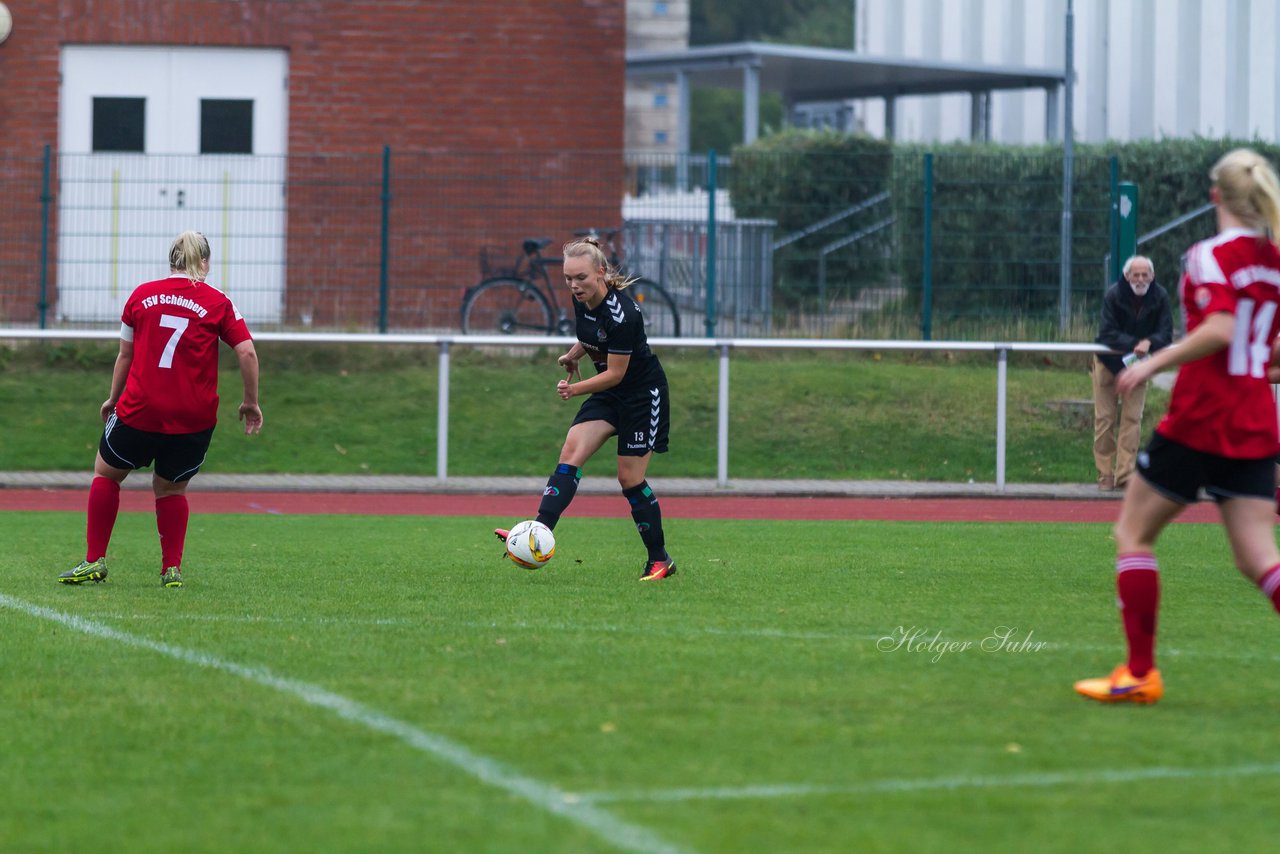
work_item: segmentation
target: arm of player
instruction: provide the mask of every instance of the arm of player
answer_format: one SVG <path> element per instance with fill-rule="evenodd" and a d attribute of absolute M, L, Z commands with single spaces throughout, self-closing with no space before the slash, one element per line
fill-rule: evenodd
<path fill-rule="evenodd" d="M 1234 315 L 1224 311 L 1211 313 L 1193 332 L 1176 344 L 1163 349 L 1147 360 L 1135 363 L 1124 370 L 1117 378 L 1117 391 L 1124 396 L 1160 371 L 1208 356 L 1228 346 L 1234 333 Z"/>
<path fill-rule="evenodd" d="M 568 351 L 557 359 L 557 363 L 566 370 L 569 376 L 568 379 L 571 381 L 575 375 L 581 376 L 577 365 L 586 352 L 580 341 L 575 341 Z"/>
<path fill-rule="evenodd" d="M 109 419 L 114 410 L 115 406 L 123 392 L 131 365 L 134 351 L 133 341 L 121 339 L 119 350 L 113 369 L 112 381 L 108 399 L 104 401 L 100 408 L 101 419 L 105 422 Z"/>
<path fill-rule="evenodd" d="M 259 365 L 255 347 L 251 339 L 237 344 L 234 350 L 238 358 L 243 384 L 243 401 L 239 408 L 239 417 L 244 423 L 244 430 L 246 434 L 258 433 L 261 429 L 264 420 L 258 401 Z"/>
<path fill-rule="evenodd" d="M 631 359 L 629 354 L 620 354 L 608 353 L 606 370 L 590 378 L 573 383 L 563 379 L 558 383 L 557 392 L 563 400 L 567 400 L 574 396 L 590 394 L 611 388 L 619 384 L 625 375 Z"/>
<path fill-rule="evenodd" d="M 1273 343 L 1272 348 L 1271 357 L 1267 372 L 1267 380 L 1273 384 L 1280 384 L 1280 337 L 1277 337 Z"/>

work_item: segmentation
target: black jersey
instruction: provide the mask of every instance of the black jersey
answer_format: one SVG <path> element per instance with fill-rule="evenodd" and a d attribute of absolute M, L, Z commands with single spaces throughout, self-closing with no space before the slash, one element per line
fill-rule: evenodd
<path fill-rule="evenodd" d="M 642 312 L 639 306 L 626 292 L 610 288 L 604 301 L 593 310 L 574 299 L 577 337 L 599 373 L 606 370 L 608 353 L 631 356 L 628 368 L 619 387 L 650 383 L 661 377 L 665 378 L 659 361 L 648 346 Z"/>

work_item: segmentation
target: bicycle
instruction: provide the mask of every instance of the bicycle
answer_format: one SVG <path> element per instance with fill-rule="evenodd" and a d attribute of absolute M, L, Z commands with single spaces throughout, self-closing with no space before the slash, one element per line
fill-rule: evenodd
<path fill-rule="evenodd" d="M 486 249 L 481 252 L 482 281 L 466 289 L 461 308 L 461 326 L 464 334 L 555 334 L 571 336 L 575 333 L 574 314 L 559 302 L 559 288 L 553 286 L 549 266 L 563 264 L 563 258 L 544 256 L 541 251 L 553 242 L 550 238 L 523 240 L 520 254 L 512 266 L 495 268 Z M 674 300 L 666 289 L 656 281 L 641 277 L 623 291 L 641 307 L 647 335 L 653 337 L 680 337 L 680 316 Z M 612 266 L 623 270 L 615 244 L 618 230 L 590 230 L 575 232 L 575 236 L 603 236 L 602 246 Z"/>

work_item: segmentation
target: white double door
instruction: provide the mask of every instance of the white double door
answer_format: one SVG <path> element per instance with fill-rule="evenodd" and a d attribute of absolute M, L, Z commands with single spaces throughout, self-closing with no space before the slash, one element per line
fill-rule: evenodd
<path fill-rule="evenodd" d="M 57 317 L 70 321 L 106 321 L 118 319 L 125 300 L 137 284 L 167 276 L 169 246 L 179 233 L 188 229 L 203 232 L 212 244 L 210 283 L 226 291 L 250 322 L 277 323 L 281 321 L 285 278 L 285 186 L 287 139 L 287 53 L 268 49 L 89 46 L 64 46 L 61 58 Z"/>

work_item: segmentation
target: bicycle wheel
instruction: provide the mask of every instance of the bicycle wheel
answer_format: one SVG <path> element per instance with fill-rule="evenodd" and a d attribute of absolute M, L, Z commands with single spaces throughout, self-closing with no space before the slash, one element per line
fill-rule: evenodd
<path fill-rule="evenodd" d="M 468 290 L 462 306 L 462 333 L 467 334 L 548 334 L 552 328 L 552 310 L 544 294 L 525 280 L 510 278 L 490 279 Z"/>
<path fill-rule="evenodd" d="M 624 293 L 629 294 L 640 306 L 644 319 L 645 330 L 648 337 L 680 337 L 680 319 L 678 310 L 672 297 L 661 285 L 652 280 L 642 278 L 630 285 Z"/>

